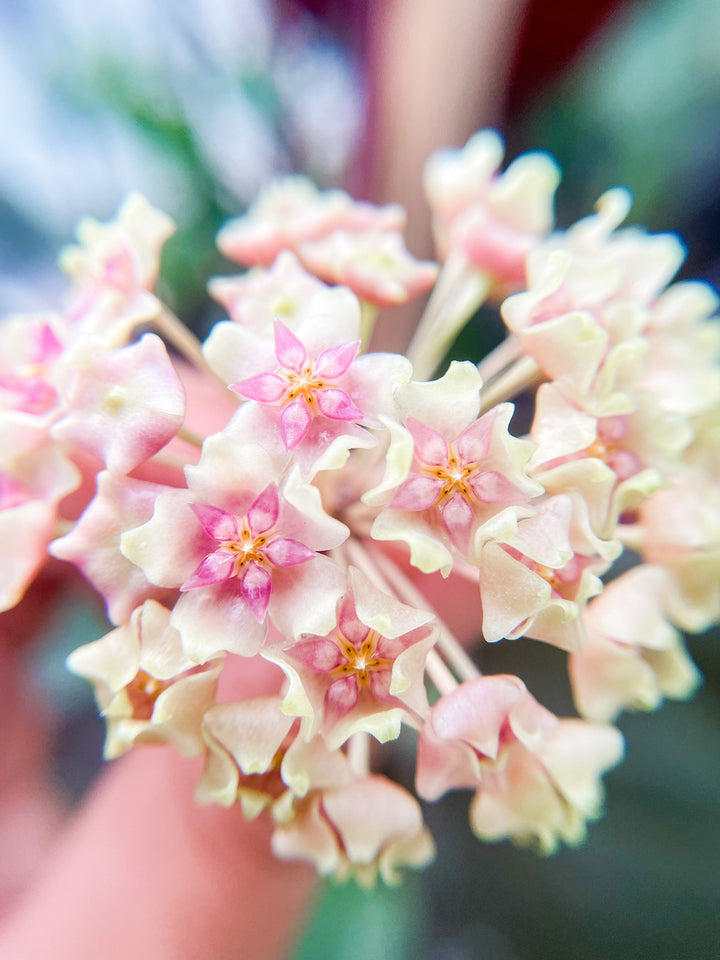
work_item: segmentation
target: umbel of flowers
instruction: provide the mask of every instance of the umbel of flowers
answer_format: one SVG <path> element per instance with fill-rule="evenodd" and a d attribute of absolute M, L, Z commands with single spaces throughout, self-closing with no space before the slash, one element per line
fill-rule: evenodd
<path fill-rule="evenodd" d="M 430 862 L 435 850 L 417 799 L 386 775 L 382 746 L 408 727 L 417 731 L 416 792 L 430 802 L 452 789 L 471 790 L 470 823 L 478 838 L 530 844 L 545 852 L 580 841 L 602 805 L 601 774 L 621 759 L 623 740 L 611 723 L 623 709 L 653 709 L 666 697 L 688 697 L 700 679 L 678 631 L 702 631 L 720 618 L 720 330 L 715 293 L 703 283 L 671 283 L 684 255 L 678 238 L 621 226 L 630 202 L 622 189 L 605 194 L 592 214 L 565 231 L 553 230 L 553 195 L 560 175 L 544 153 L 522 156 L 501 173 L 502 143 L 487 130 L 459 150 L 433 155 L 425 173 L 442 265 L 417 262 L 403 247 L 403 210 L 357 203 L 341 191 L 319 192 L 302 177 L 278 181 L 218 236 L 221 250 L 249 270 L 210 281 L 210 292 L 228 313 L 201 346 L 153 293 L 161 249 L 174 225 L 140 197 L 130 197 L 112 223 L 84 222 L 61 262 L 71 282 L 67 305 L 56 313 L 8 318 L 0 327 L 0 609 L 18 605 L 49 553 L 78 567 L 104 599 L 113 630 L 70 655 L 69 668 L 92 681 L 107 726 L 106 755 L 113 758 L 139 744 L 171 744 L 184 755 L 205 757 L 196 797 L 273 818 L 276 855 L 311 860 L 322 874 L 396 882 L 401 868 Z M 579 717 L 557 719 L 516 675 L 482 676 L 472 660 L 473 647 L 526 636 L 565 650 Z M 449 344 L 486 298 L 501 305 L 507 338 L 480 363 L 443 361 Z M 391 308 L 435 286 L 406 355 L 368 352 L 374 322 L 393 323 Z M 259 657 L 276 683 L 264 696 L 242 697 L 243 675 Z M 522 394 L 534 404 L 528 436 L 513 435 L 514 398 Z M 473 636 L 454 636 L 450 626 L 457 603 L 469 604 Z"/>

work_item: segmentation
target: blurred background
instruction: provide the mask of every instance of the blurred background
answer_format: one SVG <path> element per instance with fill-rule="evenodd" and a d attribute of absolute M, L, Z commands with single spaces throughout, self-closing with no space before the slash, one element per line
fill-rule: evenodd
<path fill-rule="evenodd" d="M 233 270 L 215 251 L 213 237 L 223 220 L 242 211 L 262 185 L 279 173 L 305 171 L 321 186 L 345 185 L 360 198 L 402 201 L 409 209 L 409 246 L 418 256 L 431 253 L 419 177 L 430 149 L 462 144 L 474 130 L 491 123 L 504 133 L 510 158 L 526 149 L 547 149 L 565 172 L 557 198 L 560 227 L 588 213 L 598 195 L 615 184 L 628 185 L 636 198 L 631 220 L 655 230 L 677 230 L 690 248 L 682 275 L 720 283 L 720 5 L 714 0 L 584 0 L 583 4 L 557 0 L 345 0 L 202 0 L 4 0 L 0 13 L 0 313 L 54 307 L 62 299 L 63 280 L 54 263 L 80 216 L 110 217 L 128 190 L 140 190 L 180 225 L 163 258 L 161 293 L 201 336 L 217 318 L 204 293 L 208 276 Z M 707 681 L 691 704 L 668 703 L 659 715 L 629 715 L 619 723 L 627 739 L 627 762 L 607 777 L 607 811 L 584 847 L 544 859 L 506 845 L 481 845 L 472 838 L 465 816 L 470 795 L 459 795 L 425 809 L 440 851 L 434 867 L 393 890 L 326 885 L 295 953 L 295 960 L 575 960 L 709 960 L 720 955 L 717 866 L 720 847 L 718 736 L 720 732 L 718 636 L 690 638 L 690 650 Z M 51 752 L 58 779 L 71 802 L 79 800 L 98 769 L 103 733 L 88 686 L 65 673 L 63 661 L 69 650 L 106 632 L 105 621 L 78 581 L 52 596 L 52 572 L 37 587 L 38 602 L 52 613 L 23 654 L 53 707 Z M 521 673 L 539 700 L 560 714 L 573 712 L 560 653 L 530 640 L 488 649 L 483 670 Z M 458 349 L 468 356 L 481 357 L 493 317 L 477 318 Z M 402 740 L 391 748 L 389 763 L 411 784 L 410 751 Z"/>

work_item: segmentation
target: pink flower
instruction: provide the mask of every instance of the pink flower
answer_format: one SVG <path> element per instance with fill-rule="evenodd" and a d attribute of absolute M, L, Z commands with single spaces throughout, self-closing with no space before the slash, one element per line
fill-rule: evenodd
<path fill-rule="evenodd" d="M 622 738 L 615 728 L 572 719 L 560 721 L 533 698 L 520 679 L 512 676 L 492 676 L 466 682 L 441 698 L 433 707 L 421 734 L 418 749 L 417 790 L 423 796 L 433 800 L 452 787 L 477 787 L 470 811 L 471 827 L 480 838 L 490 840 L 509 838 L 520 844 L 533 843 L 545 853 L 554 852 L 560 840 L 574 845 L 584 838 L 586 821 L 598 817 L 603 796 L 599 775 L 622 759 Z"/>
<path fill-rule="evenodd" d="M 427 653 L 438 637 L 430 622 L 432 616 L 415 610 L 374 588 L 356 568 L 350 568 L 351 589 L 337 602 L 337 626 L 325 636 L 305 636 L 289 646 L 273 645 L 264 652 L 265 656 L 282 667 L 292 682 L 283 708 L 287 714 L 313 717 L 307 737 L 322 729 L 328 747 L 338 747 L 356 730 L 366 730 L 382 741 L 398 736 L 400 721 L 425 713 L 427 703 L 422 674 Z"/>
<path fill-rule="evenodd" d="M 241 395 L 263 403 L 280 404 L 283 409 L 280 422 L 283 441 L 287 450 L 294 450 L 307 435 L 313 420 L 320 415 L 336 420 L 357 422 L 363 419 L 363 413 L 346 393 L 336 385 L 338 378 L 345 374 L 356 355 L 360 341 L 355 341 L 325 350 L 315 360 L 311 358 L 302 342 L 280 321 L 275 322 L 275 353 L 279 364 L 273 373 L 262 374 L 231 384 L 230 388 Z"/>
<path fill-rule="evenodd" d="M 292 820 L 277 827 L 272 837 L 272 847 L 275 854 L 284 859 L 299 859 L 312 861 L 321 874 L 333 876 L 342 881 L 353 875 L 363 887 L 373 887 L 379 874 L 387 884 L 398 884 L 401 878 L 398 868 L 403 866 L 418 867 L 425 865 L 434 858 L 435 848 L 432 838 L 423 823 L 421 810 L 417 801 L 400 786 L 385 777 L 375 775 L 356 780 L 345 786 L 311 793 Z"/>
<path fill-rule="evenodd" d="M 179 587 L 183 591 L 224 582 L 234 578 L 238 578 L 240 592 L 259 623 L 264 622 L 272 591 L 272 572 L 275 567 L 289 567 L 306 562 L 316 556 L 315 552 L 296 540 L 273 535 L 279 514 L 279 502 L 277 488 L 271 484 L 252 503 L 245 517 L 238 518 L 217 507 L 196 503 L 190 504 L 206 533 L 217 542 L 217 548 L 206 555 L 193 574 Z"/>
<path fill-rule="evenodd" d="M 467 554 L 470 542 L 471 531 L 481 505 L 517 503 L 526 499 L 525 494 L 504 475 L 495 470 L 482 469 L 490 452 L 492 431 L 497 413 L 492 411 L 474 422 L 461 433 L 454 443 L 448 443 L 440 433 L 412 418 L 408 418 L 407 426 L 413 437 L 417 470 L 402 485 L 389 504 L 391 508 L 413 511 L 435 509 L 439 511 L 446 532 L 458 550 Z"/>
<path fill-rule="evenodd" d="M 399 232 L 351 232 L 344 230 L 338 230 L 316 241 L 303 243 L 297 251 L 305 267 L 329 283 L 346 285 L 362 300 L 380 306 L 404 303 L 430 288 L 437 277 L 437 268 L 434 263 L 418 261 L 410 255 Z"/>

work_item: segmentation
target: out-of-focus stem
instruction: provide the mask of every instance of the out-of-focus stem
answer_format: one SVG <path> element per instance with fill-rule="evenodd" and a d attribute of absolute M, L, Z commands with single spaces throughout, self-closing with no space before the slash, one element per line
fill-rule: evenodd
<path fill-rule="evenodd" d="M 426 380 L 433 374 L 455 338 L 486 298 L 491 287 L 488 277 L 469 264 L 463 256 L 456 254 L 450 256 L 444 266 L 436 287 L 406 354 L 413 364 L 415 379 Z"/>
<path fill-rule="evenodd" d="M 485 412 L 499 403 L 510 400 L 529 387 L 541 382 L 544 377 L 534 359 L 528 356 L 524 356 L 514 364 L 504 373 L 483 387 L 481 395 L 481 412 Z"/>
<path fill-rule="evenodd" d="M 365 352 L 367 351 L 373 332 L 378 312 L 378 308 L 375 304 L 362 300 L 360 301 L 361 311 L 361 325 L 360 329 L 361 339 L 361 344 L 360 351 Z"/>
<path fill-rule="evenodd" d="M 359 777 L 363 777 L 367 776 L 370 770 L 370 735 L 365 731 L 359 731 L 351 736 L 348 743 L 348 750 L 347 754 L 349 763 L 354 774 Z"/>
<path fill-rule="evenodd" d="M 500 375 L 509 365 L 522 357 L 523 351 L 518 339 L 511 333 L 476 365 L 484 383 Z"/>
<path fill-rule="evenodd" d="M 200 342 L 182 321 L 164 305 L 161 312 L 153 321 L 159 332 L 195 367 L 212 377 L 226 389 L 227 385 L 211 368 L 203 355 Z"/>
<path fill-rule="evenodd" d="M 426 662 L 426 667 L 428 676 L 439 692 L 443 695 L 450 693 L 457 688 L 458 682 L 453 675 L 447 666 L 435 650 L 431 650 L 428 654 Z"/>

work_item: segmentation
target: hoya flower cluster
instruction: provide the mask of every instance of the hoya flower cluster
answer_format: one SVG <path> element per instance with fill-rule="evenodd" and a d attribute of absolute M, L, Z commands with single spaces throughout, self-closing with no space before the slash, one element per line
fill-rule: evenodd
<path fill-rule="evenodd" d="M 292 177 L 270 186 L 246 214 L 224 226 L 220 249 L 250 270 L 210 281 L 210 292 L 227 312 L 201 347 L 153 293 L 161 249 L 174 226 L 141 198 L 131 197 L 111 224 L 84 222 L 61 263 L 72 283 L 66 309 L 56 313 L 8 318 L 0 328 L 0 607 L 16 606 L 49 553 L 78 567 L 105 600 L 113 630 L 70 655 L 69 668 L 91 680 L 107 724 L 106 757 L 116 757 L 138 744 L 171 744 L 184 755 L 205 757 L 196 797 L 273 818 L 276 855 L 311 860 L 322 874 L 395 882 L 402 867 L 425 865 L 435 851 L 417 799 L 386 775 L 382 746 L 407 728 L 417 732 L 416 792 L 432 801 L 454 788 L 471 790 L 470 823 L 478 838 L 529 843 L 546 852 L 580 841 L 602 804 L 601 774 L 621 759 L 623 740 L 611 723 L 624 708 L 655 708 L 664 697 L 688 697 L 699 680 L 677 631 L 701 631 L 720 618 L 720 333 L 714 292 L 702 283 L 671 283 L 684 254 L 677 238 L 620 226 L 630 205 L 622 189 L 604 195 L 593 214 L 565 231 L 552 232 L 557 168 L 543 153 L 521 156 L 501 174 L 502 144 L 493 132 L 481 132 L 463 150 L 438 153 L 427 164 L 426 183 L 442 266 L 415 261 L 402 244 L 403 210 L 373 207 Z M 472 644 L 509 642 L 523 635 L 565 650 L 579 717 L 558 718 L 536 700 L 520 676 L 482 676 L 472 660 Z M 457 333 L 486 298 L 501 305 L 508 337 L 479 363 L 442 361 Z M 374 322 L 393 323 L 391 308 L 435 286 L 406 356 L 367 352 Z M 269 695 L 242 697 L 243 675 L 259 657 L 277 680 Z M 513 435 L 514 398 L 522 394 L 534 404 L 529 436 Z M 458 603 L 470 603 L 475 637 L 454 637 L 448 624 Z"/>

